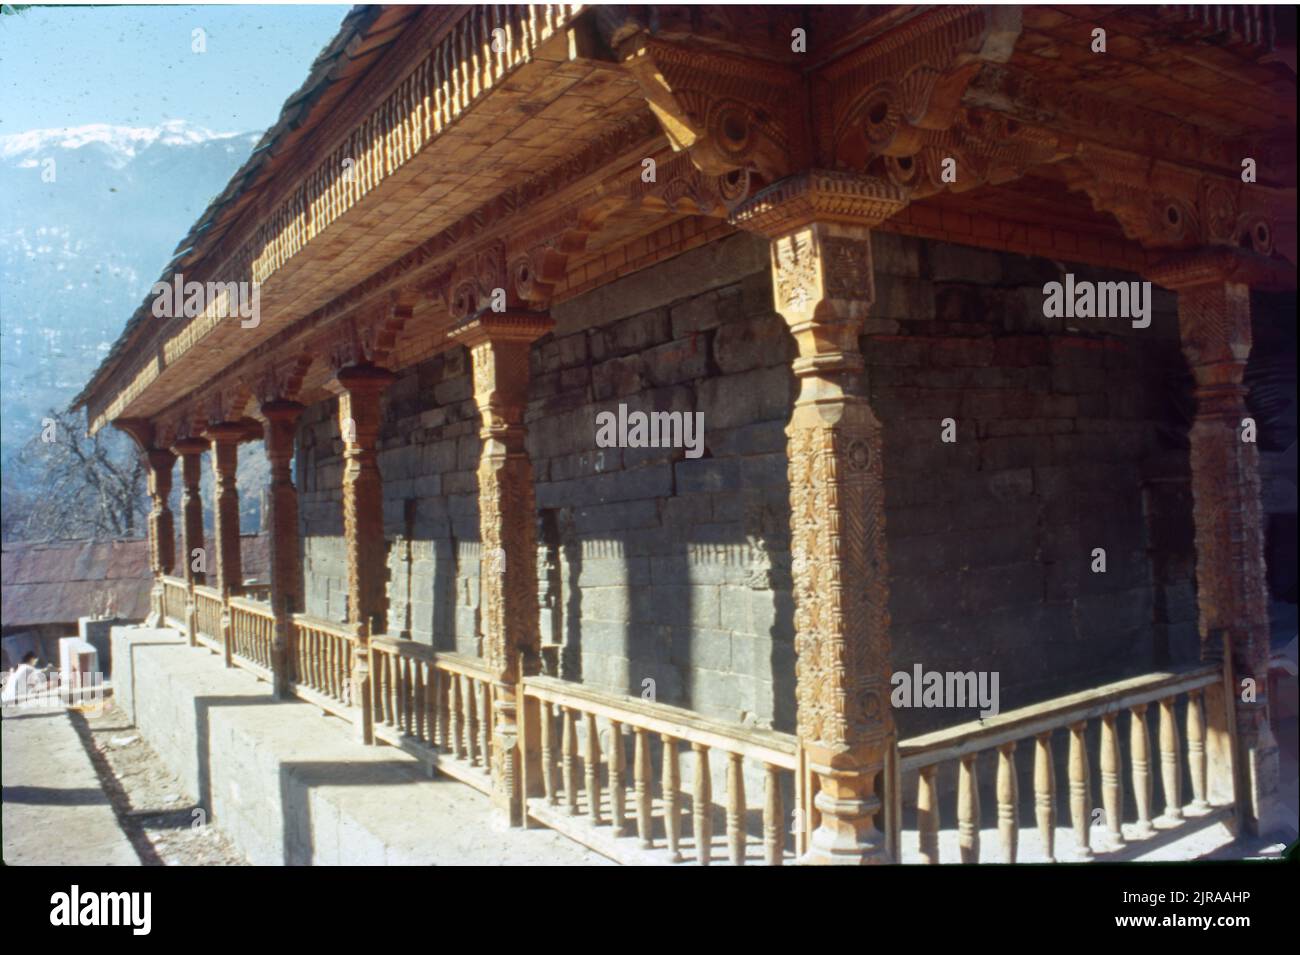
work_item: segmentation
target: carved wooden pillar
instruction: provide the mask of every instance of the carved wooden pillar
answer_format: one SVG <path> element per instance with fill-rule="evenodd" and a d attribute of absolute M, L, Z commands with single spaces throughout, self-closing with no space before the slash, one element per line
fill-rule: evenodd
<path fill-rule="evenodd" d="M 1231 726 L 1216 731 L 1217 706 L 1207 712 L 1210 795 L 1230 799 L 1235 774 L 1237 808 L 1246 832 L 1260 832 L 1260 823 L 1273 813 L 1278 781 L 1278 752 L 1267 715 L 1269 628 L 1257 444 L 1243 440 L 1243 421 L 1247 416 L 1243 378 L 1251 347 L 1250 284 L 1264 277 L 1267 264 L 1249 252 L 1228 248 L 1202 250 L 1175 258 L 1155 268 L 1150 278 L 1178 293 L 1179 323 L 1184 353 L 1195 379 L 1196 413 L 1190 433 L 1199 623 L 1203 659 L 1222 659 L 1225 636 L 1234 680 L 1230 690 L 1236 717 L 1236 760 L 1232 759 Z M 1243 701 L 1244 680 L 1254 680 L 1254 702 Z"/>
<path fill-rule="evenodd" d="M 242 573 L 238 492 L 236 482 L 239 443 L 246 438 L 246 427 L 234 421 L 210 425 L 206 431 L 211 443 L 214 484 L 214 500 L 213 504 L 216 568 L 215 586 L 225 597 L 232 593 L 237 594 L 242 583 Z"/>
<path fill-rule="evenodd" d="M 195 551 L 202 551 L 204 547 L 203 504 L 200 492 L 201 472 L 201 454 L 208 449 L 208 443 L 198 438 L 186 438 L 176 442 L 172 450 L 181 459 L 182 493 L 182 552 L 183 575 L 189 585 L 205 583 L 206 573 L 202 570 L 195 570 Z M 205 561 L 199 566 L 207 566 Z"/>
<path fill-rule="evenodd" d="M 377 444 L 381 424 L 380 405 L 382 394 L 395 378 L 392 372 L 369 363 L 344 367 L 335 376 L 340 393 L 339 408 L 340 431 L 344 442 L 343 513 L 348 572 L 348 622 L 356 627 L 360 642 L 353 659 L 353 703 L 358 709 L 357 733 L 364 743 L 373 742 L 369 652 L 369 635 L 385 632 L 387 610 L 382 478 L 377 464 Z"/>
<path fill-rule="evenodd" d="M 152 505 L 149 522 L 151 568 L 156 575 L 170 575 L 174 568 L 174 532 L 173 517 L 169 505 L 175 456 L 171 451 L 163 449 L 151 449 L 146 453 L 148 464 L 148 491 Z"/>
<path fill-rule="evenodd" d="M 297 422 L 304 408 L 296 402 L 285 400 L 272 400 L 261 405 L 261 411 L 267 422 L 264 445 L 270 466 L 269 508 L 270 590 L 271 607 L 276 620 L 272 657 L 274 674 L 273 694 L 276 699 L 288 698 L 288 648 L 293 614 L 302 609 L 302 575 L 299 552 L 298 498 L 291 471 Z"/>
<path fill-rule="evenodd" d="M 216 588 L 222 595 L 221 639 L 226 667 L 233 666 L 229 606 L 229 596 L 239 594 L 243 579 L 240 540 L 240 515 L 236 478 L 238 462 L 238 445 L 246 436 L 246 427 L 236 422 L 224 422 L 207 426 L 206 433 L 211 443 L 214 484 L 214 534 L 216 541 Z"/>
<path fill-rule="evenodd" d="M 895 742 L 889 698 L 889 628 L 881 425 L 866 400 L 858 338 L 874 295 L 869 229 L 903 206 L 903 195 L 897 188 L 870 178 L 815 171 L 783 180 L 757 194 L 732 216 L 737 224 L 770 237 L 776 308 L 790 325 L 800 351 L 792 367 L 801 387 L 787 430 L 796 633 L 798 733 L 819 788 L 814 802 L 821 822 L 813 832 L 803 862 L 859 864 L 890 861 L 884 835 L 887 754 Z"/>
<path fill-rule="evenodd" d="M 493 725 L 493 788 L 495 804 L 514 826 L 523 824 L 518 740 L 519 726 L 515 689 L 520 676 L 539 673 L 538 599 L 536 565 L 536 521 L 532 469 L 525 447 L 526 428 L 522 425 L 528 386 L 530 344 L 553 327 L 548 315 L 522 311 L 485 312 L 458 325 L 451 334 L 468 348 L 472 358 L 475 398 L 481 417 L 482 452 L 478 471 L 480 534 L 483 559 L 484 657 L 495 678 Z M 536 754 L 536 745 L 526 749 Z"/>
<path fill-rule="evenodd" d="M 147 486 L 152 505 L 148 523 L 148 532 L 150 548 L 150 565 L 155 581 L 151 596 L 151 610 L 161 625 L 163 616 L 161 576 L 172 574 L 174 567 L 174 532 L 173 517 L 169 505 L 175 456 L 168 450 L 152 448 L 145 452 L 148 469 Z"/>

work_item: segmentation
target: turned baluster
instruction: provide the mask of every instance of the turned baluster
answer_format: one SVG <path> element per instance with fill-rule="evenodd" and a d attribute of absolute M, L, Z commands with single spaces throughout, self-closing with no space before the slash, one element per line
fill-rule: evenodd
<path fill-rule="evenodd" d="M 737 753 L 728 753 L 726 821 L 729 858 L 732 865 L 744 865 L 746 836 L 744 820 L 746 808 L 743 777 L 743 757 Z"/>
<path fill-rule="evenodd" d="M 999 747 L 996 787 L 998 814 L 999 839 L 1003 863 L 1010 864 L 1016 862 L 1018 845 L 1018 782 L 1016 774 L 1014 754 L 1016 742 L 1008 742 Z"/>
<path fill-rule="evenodd" d="M 454 748 L 454 736 L 451 731 L 451 715 L 450 698 L 452 694 L 451 681 L 445 671 L 434 669 L 434 675 L 438 692 L 437 709 L 437 736 L 439 749 L 444 752 L 452 752 Z"/>
<path fill-rule="evenodd" d="M 449 692 L 449 704 L 451 720 L 451 749 L 455 758 L 459 760 L 465 758 L 464 735 L 464 719 L 461 678 L 457 673 L 447 673 Z"/>
<path fill-rule="evenodd" d="M 386 704 L 385 682 L 386 668 L 386 657 L 381 654 L 376 654 L 375 665 L 373 669 L 371 681 L 372 690 L 371 695 L 371 705 L 375 725 L 386 723 L 384 716 Z M 327 696 L 330 691 L 326 690 Z"/>
<path fill-rule="evenodd" d="M 426 663 L 421 668 L 424 681 L 424 731 L 423 738 L 431 749 L 437 749 L 437 711 L 438 691 L 437 672 L 432 663 Z"/>
<path fill-rule="evenodd" d="M 396 654 L 387 653 L 383 654 L 387 661 L 387 685 L 386 703 L 388 722 L 400 730 L 404 720 L 404 708 L 402 696 L 402 684 L 401 661 Z"/>
<path fill-rule="evenodd" d="M 959 764 L 958 799 L 958 840 L 962 863 L 975 863 L 979 862 L 980 842 L 980 814 L 977 769 L 976 762 L 977 754 L 969 754 L 962 757 Z"/>
<path fill-rule="evenodd" d="M 1070 740 L 1068 760 L 1068 772 L 1071 814 L 1077 844 L 1076 851 L 1081 858 L 1091 857 L 1090 836 L 1090 791 L 1089 764 L 1086 747 L 1086 722 L 1081 721 L 1070 726 Z"/>
<path fill-rule="evenodd" d="M 765 864 L 772 866 L 783 865 L 784 837 L 784 817 L 778 767 L 771 764 L 764 764 L 765 774 L 765 795 L 763 815 L 764 853 Z"/>
<path fill-rule="evenodd" d="M 473 681 L 476 698 L 478 716 L 479 748 L 481 763 L 484 772 L 490 774 L 491 770 L 492 750 L 491 737 L 492 733 L 493 713 L 492 707 L 493 703 L 491 685 L 483 681 Z"/>
<path fill-rule="evenodd" d="M 939 809 L 936 783 L 938 766 L 930 765 L 919 770 L 917 798 L 917 817 L 920 855 L 927 864 L 939 864 Z"/>
<path fill-rule="evenodd" d="M 575 711 L 565 707 L 562 711 L 562 757 L 563 777 L 566 805 L 570 816 L 578 815 L 577 754 L 578 750 L 577 729 L 577 721 Z"/>
<path fill-rule="evenodd" d="M 625 827 L 625 800 L 624 769 L 625 757 L 620 722 L 610 720 L 610 730 L 608 763 L 608 780 L 610 795 L 611 823 L 614 837 L 622 835 Z"/>
<path fill-rule="evenodd" d="M 694 833 L 697 850 L 697 860 L 700 865 L 709 865 L 711 852 L 712 821 L 711 814 L 711 777 L 709 767 L 709 748 L 704 744 L 692 743 L 692 747 L 696 755 L 693 785 L 693 799 Z"/>
<path fill-rule="evenodd" d="M 1159 722 L 1159 742 L 1161 761 L 1162 790 L 1165 804 L 1163 816 L 1170 820 L 1179 820 L 1183 818 L 1181 795 L 1182 769 L 1179 737 L 1175 713 L 1175 699 L 1170 697 L 1160 701 Z"/>
<path fill-rule="evenodd" d="M 1121 827 L 1123 804 L 1120 751 L 1116 724 L 1117 714 L 1110 713 L 1102 716 L 1100 759 L 1103 805 L 1106 825 L 1110 839 L 1115 845 L 1122 845 L 1124 841 Z"/>
<path fill-rule="evenodd" d="M 1203 692 L 1198 689 L 1189 692 L 1186 720 L 1188 747 L 1188 761 L 1191 778 L 1193 799 L 1191 805 L 1193 809 L 1202 810 L 1209 808 L 1206 797 L 1206 773 L 1205 728 L 1203 708 Z"/>
<path fill-rule="evenodd" d="M 663 747 L 662 766 L 662 796 L 666 835 L 672 863 L 682 862 L 680 848 L 680 768 L 677 741 L 668 735 L 661 735 Z"/>
<path fill-rule="evenodd" d="M 540 737 L 543 786 L 546 804 L 552 807 L 558 803 L 556 788 L 554 741 L 554 715 L 550 701 L 542 701 L 539 708 L 541 720 Z"/>
<path fill-rule="evenodd" d="M 642 849 L 653 848 L 652 810 L 652 770 L 648 731 L 639 727 L 635 727 L 634 769 L 634 787 L 639 844 Z"/>
<path fill-rule="evenodd" d="M 416 725 L 417 708 L 415 694 L 414 661 L 409 658 L 403 657 L 400 662 L 401 695 L 404 714 L 403 731 L 406 735 L 415 735 Z"/>
<path fill-rule="evenodd" d="M 464 726 L 466 758 L 469 765 L 474 766 L 479 763 L 477 697 L 473 679 L 463 674 L 460 676 L 462 701 L 465 711 L 465 722 Z"/>
<path fill-rule="evenodd" d="M 600 747 L 596 716 L 590 712 L 585 714 L 586 726 L 585 755 L 584 763 L 588 806 L 592 824 L 597 826 L 601 822 L 599 765 Z"/>
<path fill-rule="evenodd" d="M 319 690 L 323 689 L 319 671 L 320 666 L 318 645 L 319 639 L 318 633 L 313 630 L 307 632 L 308 640 L 308 671 L 309 677 L 308 684 L 312 689 Z"/>
<path fill-rule="evenodd" d="M 1147 704 L 1140 704 L 1131 707 L 1130 736 L 1130 752 L 1132 779 L 1137 815 L 1136 829 L 1140 835 L 1150 835 L 1154 830 L 1151 820 L 1152 781 L 1150 770 L 1150 742 L 1146 718 Z"/>
<path fill-rule="evenodd" d="M 1046 861 L 1055 861 L 1054 849 L 1056 820 L 1055 793 L 1055 779 L 1052 750 L 1051 733 L 1047 732 L 1039 735 L 1036 739 L 1034 773 L 1035 815 Z"/>
<path fill-rule="evenodd" d="M 425 737 L 425 718 L 426 710 L 424 677 L 422 662 L 413 659 L 408 666 L 413 678 L 412 702 L 413 708 L 413 714 L 409 721 L 408 732 L 422 741 Z"/>

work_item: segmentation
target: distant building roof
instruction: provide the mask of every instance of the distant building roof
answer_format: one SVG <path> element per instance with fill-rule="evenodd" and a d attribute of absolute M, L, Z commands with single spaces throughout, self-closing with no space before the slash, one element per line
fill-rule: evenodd
<path fill-rule="evenodd" d="M 143 620 L 148 614 L 152 575 L 149 568 L 149 552 L 147 539 L 103 541 L 5 542 L 0 567 L 0 620 L 4 629 L 59 623 L 75 623 L 79 617 L 108 609 L 117 617 Z M 266 537 L 248 534 L 241 539 L 244 578 L 267 580 L 268 554 Z"/>

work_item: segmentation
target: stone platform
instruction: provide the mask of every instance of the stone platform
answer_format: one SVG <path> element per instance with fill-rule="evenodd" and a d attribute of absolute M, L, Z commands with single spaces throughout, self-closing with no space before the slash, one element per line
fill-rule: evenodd
<path fill-rule="evenodd" d="M 363 746 L 354 739 L 352 726 L 304 702 L 272 702 L 269 686 L 243 670 L 224 668 L 220 658 L 203 649 L 190 648 L 174 630 L 121 626 L 113 629 L 113 679 L 119 706 L 249 860 L 256 864 L 519 865 L 610 864 L 608 860 L 547 829 L 505 830 L 491 811 L 488 797 L 451 779 L 429 779 L 421 763 L 392 746 Z"/>

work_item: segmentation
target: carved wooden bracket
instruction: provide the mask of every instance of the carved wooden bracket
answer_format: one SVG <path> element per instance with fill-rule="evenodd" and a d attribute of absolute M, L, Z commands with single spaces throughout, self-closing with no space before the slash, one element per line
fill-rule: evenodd
<path fill-rule="evenodd" d="M 656 159 L 654 181 L 637 178 L 627 189 L 629 199 L 635 204 L 648 208 L 658 208 L 669 212 L 718 217 L 726 217 L 749 196 L 752 178 L 750 170 L 738 168 L 714 175 L 703 172 L 696 167 L 689 153 L 679 153 Z"/>
<path fill-rule="evenodd" d="M 397 342 L 397 336 L 413 315 L 414 290 L 400 293 L 391 293 L 386 304 L 365 314 L 353 315 L 341 322 L 318 341 L 313 351 L 325 352 L 331 368 L 336 372 L 350 366 L 372 364 L 381 367 L 386 365 Z"/>
<path fill-rule="evenodd" d="M 826 116 L 818 130 L 818 159 L 837 168 L 865 171 L 876 156 L 914 156 L 929 141 L 926 132 L 943 130 L 953 125 L 964 92 L 984 63 L 1007 61 L 1021 30 L 1021 10 L 1014 6 L 955 6 L 936 8 L 900 26 L 823 69 L 815 79 L 816 100 L 829 99 Z"/>
<path fill-rule="evenodd" d="M 128 435 L 133 441 L 140 452 L 146 452 L 154 446 L 155 425 L 151 421 L 141 418 L 120 418 L 112 420 L 114 427 Z"/>
<path fill-rule="evenodd" d="M 297 398 L 312 360 L 311 353 L 305 352 L 285 358 L 272 359 L 242 378 L 260 406 L 279 400 L 293 401 Z"/>
<path fill-rule="evenodd" d="M 918 140 L 921 144 L 915 153 L 901 156 L 887 155 L 879 157 L 870 165 L 872 171 L 909 190 L 914 200 L 923 199 L 944 190 L 960 193 L 985 185 L 996 185 L 1022 178 L 1031 167 L 1061 160 L 1074 152 L 1074 141 L 1037 126 L 1024 125 L 1002 114 L 960 108 L 951 126 L 941 130 L 918 130 Z M 954 181 L 944 181 L 945 160 L 953 160 Z"/>
<path fill-rule="evenodd" d="M 753 169 L 770 182 L 808 164 L 804 83 L 796 71 L 773 63 L 689 48 L 653 38 L 641 31 L 619 43 L 618 55 L 624 67 L 634 76 L 675 151 L 688 151 L 693 163 L 702 172 L 715 177 L 737 169 Z"/>
<path fill-rule="evenodd" d="M 1070 188 L 1087 192 L 1095 209 L 1113 214 L 1127 236 L 1150 248 L 1197 248 L 1205 246 L 1246 247 L 1267 258 L 1277 252 L 1293 264 L 1296 260 L 1295 189 L 1285 190 L 1222 176 L 1092 143 L 1083 143 L 1066 166 Z"/>

